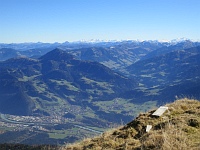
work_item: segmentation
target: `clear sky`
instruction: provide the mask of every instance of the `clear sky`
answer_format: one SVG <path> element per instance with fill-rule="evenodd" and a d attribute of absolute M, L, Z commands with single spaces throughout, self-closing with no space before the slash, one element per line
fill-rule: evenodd
<path fill-rule="evenodd" d="M 134 40 L 138 39 L 145 40 L 170 40 L 183 37 L 195 40 L 200 40 L 200 0 L 0 0 L 0 43 L 40 42 L 59 42 L 72 41 L 96 39 L 105 40 L 124 40 L 129 39 Z"/>

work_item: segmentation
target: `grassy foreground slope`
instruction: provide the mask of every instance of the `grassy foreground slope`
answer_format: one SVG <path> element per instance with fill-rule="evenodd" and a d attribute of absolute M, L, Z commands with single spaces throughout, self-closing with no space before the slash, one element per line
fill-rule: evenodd
<path fill-rule="evenodd" d="M 186 99 L 181 99 L 174 102 L 166 105 L 170 109 L 167 111 L 160 117 L 151 116 L 155 110 L 148 112 L 149 113 L 140 114 L 136 119 L 124 126 L 104 133 L 101 136 L 90 139 L 86 139 L 82 142 L 71 145 L 67 145 L 62 148 L 62 150 L 84 150 L 88 149 L 99 150 L 105 149 L 116 150 L 127 150 L 131 149 L 136 150 L 148 149 L 163 150 L 187 150 L 185 149 L 195 150 L 200 149 L 200 101 L 184 98 Z M 146 129 L 146 125 L 152 125 L 152 129 L 147 134 Z"/>

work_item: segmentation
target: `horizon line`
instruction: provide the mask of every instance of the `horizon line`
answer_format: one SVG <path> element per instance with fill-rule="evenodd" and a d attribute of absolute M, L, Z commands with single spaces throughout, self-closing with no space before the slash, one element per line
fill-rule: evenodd
<path fill-rule="evenodd" d="M 0 44 L 34 44 L 38 43 L 45 44 L 53 44 L 58 43 L 56 44 L 71 43 L 94 43 L 109 42 L 107 43 L 112 42 L 121 42 L 125 41 L 140 42 L 151 41 L 155 41 L 163 43 L 167 42 L 166 43 L 176 42 L 187 41 L 187 40 L 189 41 L 196 42 L 200 42 L 200 39 L 193 39 L 182 37 L 184 38 L 175 38 L 170 40 L 166 39 L 148 39 L 144 40 L 140 39 L 113 39 L 109 40 L 95 39 L 86 40 L 84 39 L 73 41 L 67 41 L 67 40 L 63 42 L 57 42 L 59 41 L 51 42 L 41 42 L 43 41 L 31 42 L 32 41 L 28 42 L 27 41 L 25 42 L 0 42 Z"/>

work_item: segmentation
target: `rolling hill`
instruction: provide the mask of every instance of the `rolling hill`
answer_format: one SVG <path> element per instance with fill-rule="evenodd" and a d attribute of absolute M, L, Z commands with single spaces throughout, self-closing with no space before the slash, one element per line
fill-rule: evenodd
<path fill-rule="evenodd" d="M 159 55 L 148 59 L 141 60 L 127 67 L 127 71 L 129 72 L 130 76 L 134 78 L 141 83 L 137 90 L 145 92 L 147 96 L 148 95 L 155 99 L 169 99 L 173 100 L 177 96 L 186 96 L 200 98 L 199 92 L 200 75 L 199 77 L 200 71 L 200 67 L 199 69 L 200 63 L 200 47 L 193 47 L 191 48 L 182 50 L 178 50 Z"/>
<path fill-rule="evenodd" d="M 39 58 L 40 59 L 22 58 L 14 58 L 0 63 L 0 98 L 1 96 L 0 105 L 0 112 L 5 113 L 19 115 L 42 115 L 40 114 L 49 115 L 63 115 L 63 110 L 71 109 L 71 106 L 78 107 L 77 109 L 81 109 L 86 108 L 93 113 L 98 107 L 92 106 L 94 102 L 110 100 L 118 97 L 122 93 L 135 87 L 136 86 L 136 82 L 112 71 L 112 70 L 97 62 L 88 61 L 84 61 L 76 59 L 70 54 L 59 49 L 55 49 Z"/>

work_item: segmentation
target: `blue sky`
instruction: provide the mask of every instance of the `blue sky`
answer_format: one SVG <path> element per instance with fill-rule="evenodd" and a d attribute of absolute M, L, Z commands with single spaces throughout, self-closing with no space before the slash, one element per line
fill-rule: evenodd
<path fill-rule="evenodd" d="M 0 43 L 10 43 L 33 42 L 59 42 L 72 41 L 96 39 L 107 40 L 124 40 L 129 39 L 134 40 L 138 39 L 145 40 L 170 40 L 183 37 L 195 40 L 200 40 L 200 0 L 0 0 Z"/>

